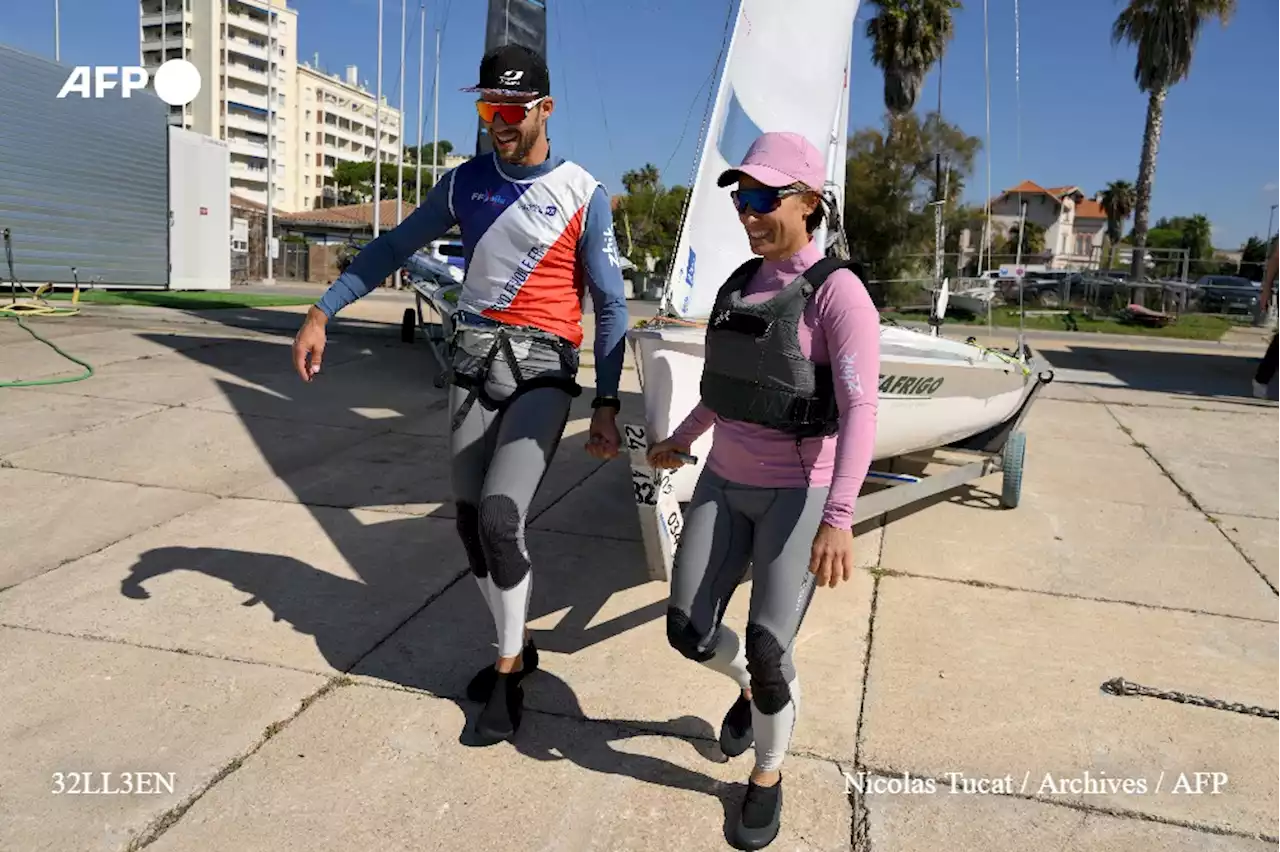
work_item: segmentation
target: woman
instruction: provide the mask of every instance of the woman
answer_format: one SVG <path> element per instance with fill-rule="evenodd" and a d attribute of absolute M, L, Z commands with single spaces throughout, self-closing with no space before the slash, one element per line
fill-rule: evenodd
<path fill-rule="evenodd" d="M 709 322 L 701 401 L 670 437 L 650 447 L 647 459 L 656 468 L 679 468 L 695 440 L 715 424 L 713 447 L 693 494 L 674 564 L 667 625 L 669 642 L 682 654 L 732 678 L 742 691 L 724 718 L 720 733 L 721 749 L 732 758 L 755 744 L 755 762 L 740 815 L 730 837 L 736 848 L 759 849 L 771 843 L 779 831 L 782 797 L 780 768 L 796 721 L 799 690 L 791 650 L 815 585 L 832 587 L 852 576 L 854 504 L 870 463 L 875 433 L 879 363 L 879 315 L 861 281 L 841 262 L 826 257 L 811 235 L 823 219 L 824 156 L 801 135 L 768 132 L 752 146 L 741 165 L 720 175 L 719 186 L 738 183 L 732 197 L 756 260 L 747 263 L 722 287 Z M 745 643 L 720 623 L 728 600 L 752 565 L 752 588 Z"/>

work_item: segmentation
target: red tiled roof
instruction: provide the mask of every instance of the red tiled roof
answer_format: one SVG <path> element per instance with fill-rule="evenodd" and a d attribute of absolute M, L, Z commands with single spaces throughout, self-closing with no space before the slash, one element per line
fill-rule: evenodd
<path fill-rule="evenodd" d="M 1091 199 L 1086 198 L 1078 202 L 1075 207 L 1075 217 L 1078 219 L 1082 218 L 1087 219 L 1107 219 L 1107 214 L 1100 203 Z"/>
<path fill-rule="evenodd" d="M 1017 185 L 1003 192 L 1001 196 L 1016 194 L 1020 193 L 1025 194 L 1035 194 L 1042 193 L 1051 194 L 1048 190 L 1029 180 L 1025 180 Z"/>
<path fill-rule="evenodd" d="M 233 193 L 229 196 L 232 209 L 245 209 L 263 213 L 267 211 L 267 206 L 263 203 L 240 196 Z M 274 217 L 279 217 L 292 215 L 277 207 L 274 210 Z"/>
<path fill-rule="evenodd" d="M 363 204 L 339 206 L 284 214 L 282 218 L 289 224 L 300 225 L 340 226 L 355 227 L 372 226 L 374 204 Z M 380 228 L 390 228 L 396 225 L 397 202 L 394 198 L 378 203 Z M 406 219 L 416 208 L 414 204 L 406 200 L 402 203 L 403 215 Z"/>

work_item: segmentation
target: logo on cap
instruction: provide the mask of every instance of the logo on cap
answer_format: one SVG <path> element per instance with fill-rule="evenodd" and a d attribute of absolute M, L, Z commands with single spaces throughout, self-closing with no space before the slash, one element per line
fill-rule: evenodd
<path fill-rule="evenodd" d="M 499 82 L 504 85 L 514 86 L 519 84 L 524 75 L 524 71 L 520 70 L 509 70 L 502 73 L 499 77 Z"/>

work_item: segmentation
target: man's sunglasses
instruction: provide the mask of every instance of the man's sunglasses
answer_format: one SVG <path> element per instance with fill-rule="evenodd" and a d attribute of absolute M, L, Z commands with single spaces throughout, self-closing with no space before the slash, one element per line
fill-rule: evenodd
<path fill-rule="evenodd" d="M 759 214 L 769 214 L 778 208 L 782 198 L 792 195 L 803 194 L 806 190 L 795 188 L 778 188 L 762 187 L 760 188 L 737 189 L 731 192 L 731 198 L 739 213 L 744 213 L 749 208 Z"/>
<path fill-rule="evenodd" d="M 477 111 L 481 120 L 486 123 L 492 123 L 496 117 L 501 117 L 507 125 L 517 125 L 524 121 L 530 111 L 544 100 L 545 96 L 523 104 L 515 103 L 495 103 L 482 100 L 477 101 Z"/>

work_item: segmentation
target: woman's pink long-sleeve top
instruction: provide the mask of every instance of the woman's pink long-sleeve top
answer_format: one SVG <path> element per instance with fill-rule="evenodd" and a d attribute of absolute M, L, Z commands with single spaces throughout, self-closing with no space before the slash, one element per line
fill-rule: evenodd
<path fill-rule="evenodd" d="M 803 440 L 798 448 L 794 437 L 766 427 L 720 418 L 700 402 L 673 433 L 672 438 L 687 447 L 714 425 L 715 431 L 707 466 L 728 481 L 754 486 L 777 488 L 830 486 L 822 522 L 840 529 L 851 529 L 856 502 L 872 458 L 877 420 L 880 316 L 862 282 L 850 271 L 842 268 L 831 275 L 807 305 L 799 329 L 799 343 L 804 355 L 819 364 L 832 364 L 841 426 L 836 435 Z M 813 242 L 785 261 L 765 261 L 743 292 L 744 301 L 755 303 L 767 300 L 786 287 L 795 277 L 824 257 L 820 248 Z"/>

